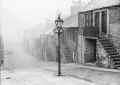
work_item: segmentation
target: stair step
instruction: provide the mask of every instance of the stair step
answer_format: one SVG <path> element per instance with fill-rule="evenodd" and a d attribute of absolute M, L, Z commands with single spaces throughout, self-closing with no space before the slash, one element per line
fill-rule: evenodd
<path fill-rule="evenodd" d="M 107 40 L 99 40 L 103 43 L 110 43 L 111 45 L 111 42 Z"/>
<path fill-rule="evenodd" d="M 114 64 L 120 64 L 120 60 L 118 61 L 114 61 Z"/>
<path fill-rule="evenodd" d="M 64 54 L 72 55 L 71 54 L 73 53 L 69 52 L 64 52 Z"/>
<path fill-rule="evenodd" d="M 64 51 L 64 53 L 72 54 L 72 52 L 70 51 Z"/>
<path fill-rule="evenodd" d="M 100 42 L 105 43 L 112 43 L 110 41 L 106 40 L 100 40 Z"/>
<path fill-rule="evenodd" d="M 99 40 L 103 40 L 101 41 L 105 40 L 105 41 L 109 39 L 103 38 L 99 38 Z"/>
<path fill-rule="evenodd" d="M 113 58 L 119 58 L 120 56 L 120 55 L 110 55 L 112 59 Z"/>
<path fill-rule="evenodd" d="M 117 52 L 115 49 L 105 48 L 104 49 L 108 52 Z"/>
<path fill-rule="evenodd" d="M 111 44 L 104 44 L 103 42 L 103 46 L 106 47 L 113 47 L 113 45 Z"/>
<path fill-rule="evenodd" d="M 110 49 L 114 49 L 116 48 L 109 46 L 111 47 L 107 46 L 103 48 Z"/>
<path fill-rule="evenodd" d="M 107 51 L 113 51 L 113 52 L 117 51 L 117 50 L 113 48 L 114 49 L 107 49 Z"/>
<path fill-rule="evenodd" d="M 120 67 L 120 64 L 115 64 L 114 66 L 116 67 Z"/>
<path fill-rule="evenodd" d="M 108 54 L 112 55 L 116 55 L 120 53 L 114 52 L 108 52 Z"/>
<path fill-rule="evenodd" d="M 101 43 L 106 51 L 111 57 L 111 58 L 113 61 L 115 67 L 120 67 L 120 56 L 113 44 L 110 40 L 105 38 L 100 38 L 102 39 L 99 39 Z"/>
<path fill-rule="evenodd" d="M 120 57 L 119 53 L 115 52 L 117 53 L 109 53 L 110 56 L 118 56 L 119 55 Z"/>
<path fill-rule="evenodd" d="M 116 59 L 118 60 L 112 60 L 115 62 L 119 62 L 120 64 L 120 59 Z"/>
<path fill-rule="evenodd" d="M 120 55 L 111 55 L 112 60 L 114 58 L 118 59 L 120 56 Z"/>
<path fill-rule="evenodd" d="M 119 64 L 120 66 L 120 61 L 118 62 L 114 62 L 114 66 L 115 65 Z"/>
<path fill-rule="evenodd" d="M 120 63 L 120 59 L 115 59 L 117 60 L 113 59 L 114 62 L 118 62 L 119 61 Z"/>
<path fill-rule="evenodd" d="M 66 57 L 72 57 L 72 55 L 66 55 L 68 54 L 64 55 Z"/>
<path fill-rule="evenodd" d="M 110 57 L 114 60 L 120 60 L 120 56 L 111 57 L 113 56 Z"/>
<path fill-rule="evenodd" d="M 115 49 L 108 49 L 105 51 L 110 52 L 115 52 L 113 53 L 117 52 Z"/>
<path fill-rule="evenodd" d="M 67 57 L 71 57 L 73 55 L 64 55 Z"/>

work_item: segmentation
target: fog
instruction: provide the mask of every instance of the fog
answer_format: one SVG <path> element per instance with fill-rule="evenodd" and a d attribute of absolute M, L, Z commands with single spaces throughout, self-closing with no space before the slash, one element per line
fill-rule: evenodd
<path fill-rule="evenodd" d="M 54 28 L 53 25 L 49 27 L 46 27 L 46 19 L 48 19 L 51 21 L 49 22 L 54 22 L 54 20 L 56 16 L 60 11 L 64 17 L 70 15 L 70 7 L 72 4 L 72 2 L 73 0 L 2 0 L 2 9 L 1 11 L 2 15 L 1 20 L 2 36 L 4 41 L 5 57 L 5 66 L 8 67 L 13 68 L 25 66 L 29 65 L 30 66 L 34 65 L 37 61 L 38 62 L 37 60 L 26 52 L 24 48 L 25 48 L 23 44 L 24 40 L 25 31 L 28 30 L 30 30 L 34 31 L 34 36 L 37 35 L 38 35 L 43 32 L 44 33 L 51 28 Z M 81 0 L 86 3 L 87 0 Z M 11 52 L 9 53 L 7 55 L 7 52 Z M 36 29 L 38 30 L 33 30 Z M 31 31 L 27 31 L 29 32 Z M 76 1 L 78 0 L 75 0 Z"/>

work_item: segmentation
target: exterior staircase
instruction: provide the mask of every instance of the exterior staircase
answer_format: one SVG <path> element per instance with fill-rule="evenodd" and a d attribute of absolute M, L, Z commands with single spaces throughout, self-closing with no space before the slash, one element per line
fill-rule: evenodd
<path fill-rule="evenodd" d="M 72 55 L 73 57 L 72 51 L 69 47 L 66 42 L 62 42 L 62 49 L 64 54 L 65 60 L 66 58 L 67 63 L 72 63 L 73 62 L 73 58 Z"/>
<path fill-rule="evenodd" d="M 118 52 L 116 47 L 114 45 L 109 38 L 103 37 L 101 38 L 99 38 L 99 40 L 108 54 L 109 58 L 109 68 L 116 68 L 120 67 L 120 56 L 119 52 Z"/>
<path fill-rule="evenodd" d="M 64 53 L 67 63 L 72 63 L 73 61 L 72 54 L 71 50 L 67 47 L 63 48 L 65 49 Z"/>

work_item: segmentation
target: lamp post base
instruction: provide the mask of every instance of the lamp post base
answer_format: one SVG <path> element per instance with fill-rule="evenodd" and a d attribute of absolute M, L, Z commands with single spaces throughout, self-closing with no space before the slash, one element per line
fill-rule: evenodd
<path fill-rule="evenodd" d="M 62 74 L 59 74 L 55 75 L 60 77 L 61 76 L 65 76 Z"/>

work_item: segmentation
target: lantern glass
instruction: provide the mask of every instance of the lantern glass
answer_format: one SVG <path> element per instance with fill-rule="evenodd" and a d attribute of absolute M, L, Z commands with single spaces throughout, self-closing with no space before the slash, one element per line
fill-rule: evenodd
<path fill-rule="evenodd" d="M 58 25 L 58 27 L 62 27 L 63 23 L 63 20 L 59 20 Z"/>
<path fill-rule="evenodd" d="M 55 21 L 56 26 L 58 27 L 62 27 L 64 21 L 61 19 L 60 15 L 58 15 L 58 17 Z"/>

